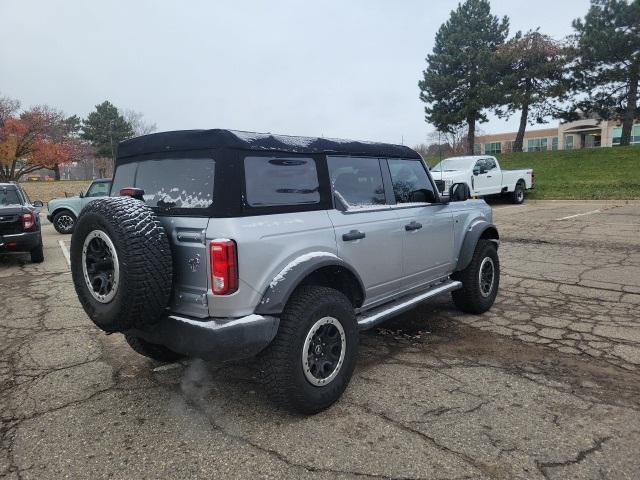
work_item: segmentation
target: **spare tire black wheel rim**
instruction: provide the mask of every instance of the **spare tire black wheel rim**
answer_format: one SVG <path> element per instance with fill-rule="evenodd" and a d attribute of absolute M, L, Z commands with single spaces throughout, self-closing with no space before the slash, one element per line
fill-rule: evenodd
<path fill-rule="evenodd" d="M 60 229 L 64 231 L 68 231 L 73 227 L 74 223 L 74 219 L 69 215 L 64 214 L 57 218 L 57 224 Z"/>
<path fill-rule="evenodd" d="M 306 337 L 302 351 L 302 358 L 303 370 L 306 378 L 313 386 L 323 386 L 328 384 L 336 378 L 344 362 L 346 350 L 346 337 L 344 329 L 339 320 L 333 317 L 323 317 L 312 326 Z"/>
<path fill-rule="evenodd" d="M 88 289 L 94 299 L 101 303 L 108 303 L 113 299 L 117 292 L 119 281 L 119 262 L 115 247 L 108 235 L 103 230 L 94 230 L 86 236 L 83 246 L 82 253 L 82 263 L 83 275 Z"/>
<path fill-rule="evenodd" d="M 485 257 L 482 261 L 480 266 L 479 273 L 479 279 L 480 291 L 481 295 L 485 298 L 490 296 L 492 292 L 494 283 L 495 275 L 495 268 L 493 260 L 489 257 Z"/>

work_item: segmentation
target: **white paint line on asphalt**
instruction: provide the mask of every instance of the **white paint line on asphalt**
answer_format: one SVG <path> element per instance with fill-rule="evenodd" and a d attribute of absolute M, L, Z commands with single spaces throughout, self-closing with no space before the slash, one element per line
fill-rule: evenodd
<path fill-rule="evenodd" d="M 167 364 L 154 368 L 153 369 L 154 372 L 160 372 L 178 368 L 182 367 L 182 363 L 170 363 L 172 364 Z"/>
<path fill-rule="evenodd" d="M 560 221 L 578 217 L 583 216 L 589 215 L 597 213 L 599 213 L 602 211 L 599 209 L 587 212 L 568 216 L 560 218 L 555 219 L 556 221 Z"/>
<path fill-rule="evenodd" d="M 68 249 L 63 240 L 59 240 L 58 242 L 65 258 L 68 266 L 70 267 L 70 254 Z"/>
<path fill-rule="evenodd" d="M 493 207 L 493 210 L 502 210 L 514 208 L 523 208 L 527 206 L 525 205 L 513 205 L 511 206 L 497 207 Z"/>

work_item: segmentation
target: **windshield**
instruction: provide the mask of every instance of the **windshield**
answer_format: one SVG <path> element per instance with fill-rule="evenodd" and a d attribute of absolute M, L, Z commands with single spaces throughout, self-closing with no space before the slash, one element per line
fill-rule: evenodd
<path fill-rule="evenodd" d="M 435 171 L 450 171 L 463 170 L 471 168 L 475 161 L 475 159 L 465 158 L 450 158 L 442 161 L 435 166 L 430 170 Z"/>
<path fill-rule="evenodd" d="M 21 205 L 21 202 L 15 189 L 4 189 L 0 188 L 0 207 L 4 206 L 13 205 Z"/>

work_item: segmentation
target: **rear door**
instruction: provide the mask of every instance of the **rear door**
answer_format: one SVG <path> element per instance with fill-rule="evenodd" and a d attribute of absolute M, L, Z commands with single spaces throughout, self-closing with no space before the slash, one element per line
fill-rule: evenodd
<path fill-rule="evenodd" d="M 381 161 L 376 158 L 354 157 L 327 157 L 328 168 L 337 208 L 329 211 L 329 216 L 334 226 L 338 255 L 355 268 L 363 281 L 366 293 L 365 306 L 381 302 L 401 290 L 403 281 L 402 274 L 402 253 L 403 231 L 397 214 L 387 200 L 385 193 Z"/>
<path fill-rule="evenodd" d="M 117 196 L 121 188 L 134 187 L 144 189 L 144 201 L 155 210 L 170 239 L 172 249 L 174 278 L 173 285 L 173 295 L 170 307 L 173 312 L 201 318 L 208 317 L 208 305 L 207 292 L 209 287 L 208 272 L 208 255 L 205 234 L 209 220 L 209 209 L 213 202 L 215 162 L 211 157 L 176 157 L 149 158 L 119 165 L 114 175 L 112 194 Z"/>
<path fill-rule="evenodd" d="M 398 215 L 403 233 L 404 242 L 403 267 L 403 278 L 405 288 L 419 287 L 446 276 L 450 273 L 454 256 L 453 237 L 453 217 L 448 206 L 438 202 L 434 186 L 422 161 L 417 159 L 387 159 Z"/>
<path fill-rule="evenodd" d="M 478 175 L 474 175 L 474 191 L 479 195 L 487 195 L 499 193 L 501 189 L 502 176 L 498 167 L 495 159 L 491 158 L 485 158 L 477 160 L 474 170 L 479 172 Z"/>

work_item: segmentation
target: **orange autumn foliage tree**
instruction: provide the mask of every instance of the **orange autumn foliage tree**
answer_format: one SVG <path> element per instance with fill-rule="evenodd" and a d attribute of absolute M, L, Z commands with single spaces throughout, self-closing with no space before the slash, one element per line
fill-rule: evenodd
<path fill-rule="evenodd" d="M 42 168 L 54 169 L 61 163 L 69 161 L 77 140 L 71 137 L 64 115 L 59 111 L 46 106 L 37 106 L 23 112 L 18 116 L 13 110 L 0 117 L 0 181 L 18 180 L 21 176 Z"/>

